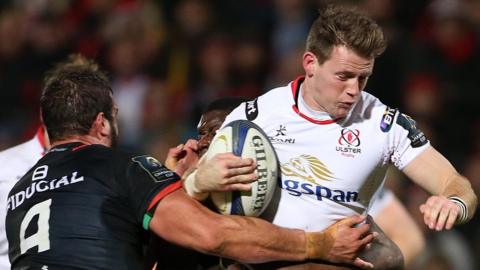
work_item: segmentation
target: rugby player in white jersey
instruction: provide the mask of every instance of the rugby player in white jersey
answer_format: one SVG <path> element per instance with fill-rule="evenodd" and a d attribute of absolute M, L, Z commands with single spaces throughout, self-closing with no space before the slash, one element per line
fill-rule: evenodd
<path fill-rule="evenodd" d="M 422 232 L 411 216 L 396 196 L 388 189 L 384 188 L 371 206 L 369 213 L 378 225 L 383 231 L 400 249 L 407 267 L 423 249 L 425 245 L 425 240 Z M 238 97 L 232 97 L 230 98 L 221 98 L 211 103 L 201 117 L 198 126 L 198 146 L 194 146 L 194 142 L 190 140 L 185 147 L 197 147 L 200 157 L 206 152 L 217 130 L 220 128 L 226 117 L 231 111 L 243 102 L 249 101 L 247 99 Z M 178 148 L 171 151 L 178 151 Z"/>
<path fill-rule="evenodd" d="M 165 164 L 169 168 L 176 171 L 178 174 L 183 175 L 185 171 L 190 171 L 195 167 L 199 157 L 203 156 L 206 152 L 214 135 L 223 122 L 226 116 L 236 107 L 247 99 L 239 97 L 227 97 L 212 101 L 202 115 L 198 126 L 199 140 L 190 139 L 186 143 L 170 149 Z M 207 268 L 216 261 L 211 258 L 201 254 L 196 254 L 184 249 L 165 243 L 154 245 L 153 255 L 160 263 L 164 257 L 180 257 L 183 259 L 170 262 L 168 265 L 162 264 L 160 269 L 174 269 Z M 355 257 L 364 249 L 356 247 L 355 242 L 366 237 L 359 231 L 365 229 L 365 224 L 360 226 L 360 223 L 364 223 L 365 217 L 355 216 L 347 218 L 332 226 L 343 224 L 336 228 L 340 232 L 335 240 L 331 244 L 334 246 L 332 254 L 337 253 Z M 188 184 L 186 179 L 184 186 L 188 194 L 194 198 L 201 201 L 205 199 L 209 192 L 215 191 L 236 190 L 250 190 L 250 184 L 233 181 L 227 183 L 223 183 L 213 180 L 199 179 L 195 188 L 203 192 L 197 193 L 193 190 L 193 186 Z M 239 264 L 232 261 L 222 260 L 222 266 L 228 265 L 228 269 L 243 269 L 244 265 Z M 339 263 L 338 259 L 333 260 L 335 255 L 330 262 L 323 261 L 325 269 L 344 269 L 348 266 L 340 266 L 330 265 L 331 262 Z M 383 237 L 374 232 L 373 234 L 380 238 L 381 243 L 385 245 L 391 245 L 394 243 L 389 243 L 382 241 Z M 267 269 L 272 269 L 272 265 L 266 265 Z M 209 205 L 209 201 L 205 204 Z"/>
<path fill-rule="evenodd" d="M 6 203 L 9 191 L 14 185 L 44 154 L 49 147 L 48 137 L 43 126 L 40 126 L 33 138 L 23 143 L 4 150 L 0 152 L 0 200 L 3 204 L 0 208 L 0 269 L 10 269 L 10 264 L 8 256 L 8 243 L 5 231 Z"/>
<path fill-rule="evenodd" d="M 432 195 L 420 207 L 425 223 L 430 229 L 439 231 L 452 228 L 454 224 L 464 223 L 471 219 L 477 207 L 477 199 L 468 180 L 459 174 L 447 159 L 432 146 L 410 117 L 385 105 L 375 97 L 363 90 L 373 69 L 375 59 L 385 50 L 386 44 L 382 31 L 373 20 L 355 11 L 330 6 L 320 11 L 319 17 L 311 27 L 302 61 L 305 74 L 285 86 L 274 89 L 252 101 L 241 105 L 226 118 L 225 123 L 240 119 L 249 119 L 264 129 L 275 147 L 282 169 L 281 193 L 278 205 L 271 205 L 263 217 L 280 226 L 310 230 L 321 230 L 338 220 L 359 213 L 368 213 L 371 203 L 382 188 L 388 165 L 392 164 Z"/>
<path fill-rule="evenodd" d="M 384 232 L 400 249 L 407 267 L 425 246 L 423 234 L 418 226 L 401 203 L 390 190 L 384 188 L 370 209 L 369 213 Z M 217 130 L 220 128 L 226 117 L 231 111 L 242 103 L 249 100 L 239 97 L 227 97 L 212 101 L 202 115 L 197 128 L 199 133 L 198 142 L 194 140 L 189 140 L 186 144 L 170 149 L 170 154 L 167 163 L 174 168 L 178 162 L 182 151 L 189 148 L 197 152 L 202 156 L 207 150 Z M 382 243 L 377 246 L 373 246 L 372 252 L 379 254 L 383 253 L 379 249 L 383 243 L 384 238 L 380 238 L 378 242 Z M 180 159 L 184 164 L 186 160 Z"/>

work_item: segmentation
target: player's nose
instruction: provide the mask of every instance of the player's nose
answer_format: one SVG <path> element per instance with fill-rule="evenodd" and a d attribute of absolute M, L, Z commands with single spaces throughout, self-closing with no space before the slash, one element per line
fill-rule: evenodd
<path fill-rule="evenodd" d="M 356 79 L 352 78 L 349 82 L 346 88 L 346 92 L 349 96 L 354 97 L 358 96 L 360 93 L 361 92 L 360 85 L 359 81 Z"/>

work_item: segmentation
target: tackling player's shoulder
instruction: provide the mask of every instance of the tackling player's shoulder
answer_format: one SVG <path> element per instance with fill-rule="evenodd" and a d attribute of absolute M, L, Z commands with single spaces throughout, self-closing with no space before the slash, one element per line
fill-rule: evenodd
<path fill-rule="evenodd" d="M 139 167 L 143 169 L 143 170 L 153 168 L 160 169 L 158 168 L 163 168 L 167 170 L 165 166 L 161 163 L 154 157 L 150 155 L 136 152 L 133 152 L 115 148 L 112 148 L 100 145 L 96 145 L 92 147 L 90 151 L 93 151 L 94 156 L 100 159 L 100 165 L 102 160 L 109 163 L 108 167 L 109 166 L 113 167 L 116 172 L 125 172 L 134 167 Z"/>
<path fill-rule="evenodd" d="M 116 163 L 127 158 L 130 154 L 127 152 L 116 148 L 108 147 L 103 145 L 97 144 L 93 144 L 91 145 L 87 145 L 74 148 L 71 152 L 76 152 L 79 157 L 84 159 L 99 160 L 104 160 L 110 162 Z"/>
<path fill-rule="evenodd" d="M 98 164 L 102 164 L 103 162 L 111 164 L 114 167 L 118 169 L 124 169 L 127 164 L 131 163 L 134 158 L 138 156 L 144 156 L 135 152 L 128 151 L 121 149 L 109 147 L 96 144 L 98 145 L 92 145 L 85 149 L 85 154 L 88 158 L 94 162 L 98 162 Z"/>
<path fill-rule="evenodd" d="M 93 177 L 100 179 L 112 179 L 113 176 L 123 174 L 131 159 L 134 154 L 120 149 L 113 148 L 98 144 L 86 145 L 71 144 L 69 145 L 61 145 L 54 148 L 46 155 L 40 161 L 38 165 L 47 165 L 57 167 L 63 170 L 73 169 L 81 171 Z"/>

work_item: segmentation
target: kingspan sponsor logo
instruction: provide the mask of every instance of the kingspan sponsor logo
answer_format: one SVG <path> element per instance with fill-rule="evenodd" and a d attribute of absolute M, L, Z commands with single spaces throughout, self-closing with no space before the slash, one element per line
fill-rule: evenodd
<path fill-rule="evenodd" d="M 326 165 L 315 157 L 308 155 L 302 155 L 292 159 L 287 163 L 281 165 L 282 174 L 282 188 L 288 191 L 289 194 L 295 196 L 314 195 L 317 200 L 322 201 L 325 199 L 331 200 L 337 202 L 354 202 L 358 201 L 358 192 L 345 190 L 333 189 L 320 184 L 321 180 L 327 182 L 338 180 L 326 166 Z"/>

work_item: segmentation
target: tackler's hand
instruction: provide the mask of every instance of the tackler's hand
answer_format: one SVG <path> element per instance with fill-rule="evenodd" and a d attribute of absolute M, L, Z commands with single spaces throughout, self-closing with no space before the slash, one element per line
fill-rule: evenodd
<path fill-rule="evenodd" d="M 370 225 L 365 223 L 366 216 L 354 216 L 339 221 L 321 232 L 307 232 L 307 251 L 309 259 L 321 259 L 336 263 L 345 263 L 357 266 L 363 269 L 372 269 L 374 264 L 364 261 L 358 257 L 359 252 L 368 244 L 372 241 L 377 233 L 369 233 Z"/>

